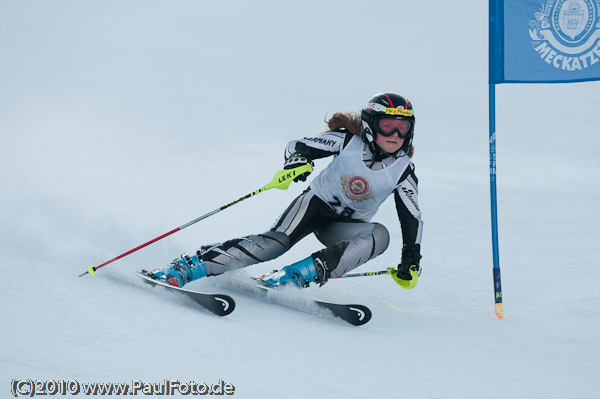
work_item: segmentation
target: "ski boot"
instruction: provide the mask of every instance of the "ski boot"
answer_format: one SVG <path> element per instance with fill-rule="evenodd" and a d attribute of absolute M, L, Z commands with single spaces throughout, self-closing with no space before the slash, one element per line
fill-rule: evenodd
<path fill-rule="evenodd" d="M 307 258 L 266 275 L 260 277 L 259 281 L 264 285 L 271 288 L 281 288 L 286 285 L 298 288 L 303 288 L 308 287 L 311 282 L 317 283 L 321 286 L 326 282 L 329 276 L 329 272 L 325 262 L 318 257 L 309 256 Z"/>
<path fill-rule="evenodd" d="M 151 271 L 150 275 L 155 278 L 176 287 L 180 287 L 191 281 L 207 276 L 205 264 L 201 261 L 198 255 L 190 256 L 186 253 L 181 255 L 181 258 L 173 260 L 169 265 L 162 268 L 158 268 Z"/>

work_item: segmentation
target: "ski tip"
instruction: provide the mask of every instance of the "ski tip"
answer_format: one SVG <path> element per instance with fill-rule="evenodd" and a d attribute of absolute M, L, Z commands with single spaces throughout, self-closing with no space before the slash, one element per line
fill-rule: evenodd
<path fill-rule="evenodd" d="M 350 324 L 357 326 L 363 325 L 367 323 L 371 320 L 372 314 L 371 310 L 367 307 L 362 305 L 350 305 L 349 308 L 352 311 L 356 312 L 356 317 L 350 321 L 349 320 Z"/>
<path fill-rule="evenodd" d="M 356 304 L 337 304 L 329 302 L 316 301 L 317 304 L 323 308 L 329 309 L 333 314 L 333 315 L 354 326 L 360 326 L 366 324 L 371 320 L 372 314 L 371 310 L 367 306 Z"/>
<path fill-rule="evenodd" d="M 227 295 L 214 295 L 214 300 L 218 302 L 222 305 L 222 309 L 217 308 L 218 311 L 215 310 L 212 312 L 220 316 L 226 316 L 230 314 L 235 310 L 236 304 L 233 298 Z"/>

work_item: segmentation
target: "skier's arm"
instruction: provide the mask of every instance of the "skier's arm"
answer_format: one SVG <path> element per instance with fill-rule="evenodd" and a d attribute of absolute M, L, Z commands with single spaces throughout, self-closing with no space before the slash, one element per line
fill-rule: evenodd
<path fill-rule="evenodd" d="M 405 280 L 412 280 L 408 269 L 415 264 L 418 269 L 421 257 L 420 251 L 423 223 L 421 216 L 421 212 L 418 203 L 418 180 L 414 172 L 414 166 L 412 163 L 401 178 L 394 194 L 397 211 L 402 231 L 403 242 L 402 255 L 402 261 L 398 268 L 398 277 Z"/>
<path fill-rule="evenodd" d="M 313 160 L 339 154 L 352 137 L 352 133 L 340 132 L 329 132 L 316 137 L 305 138 L 289 142 L 285 150 L 284 156 L 286 161 L 293 156 L 303 156 L 309 160 Z"/>
<path fill-rule="evenodd" d="M 418 180 L 414 172 L 414 165 L 411 164 L 401 178 L 394 194 L 397 211 L 402 231 L 403 243 L 405 245 L 416 244 L 420 245 L 421 241 L 423 222 L 421 218 L 421 212 L 418 203 Z"/>
<path fill-rule="evenodd" d="M 313 160 L 339 154 L 352 137 L 351 133 L 339 132 L 329 132 L 317 137 L 305 138 L 288 143 L 284 155 L 285 158 L 284 169 L 292 169 L 307 164 L 314 166 Z M 294 179 L 295 182 L 301 181 L 305 181 L 308 176 L 312 172 L 306 172 Z"/>

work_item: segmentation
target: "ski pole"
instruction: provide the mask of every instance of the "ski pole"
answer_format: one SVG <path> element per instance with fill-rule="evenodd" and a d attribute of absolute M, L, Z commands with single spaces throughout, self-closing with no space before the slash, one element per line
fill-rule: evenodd
<path fill-rule="evenodd" d="M 335 277 L 330 277 L 330 279 L 334 279 L 355 277 L 374 276 L 387 274 L 391 275 L 394 281 L 404 289 L 413 289 L 416 287 L 419 275 L 420 274 L 418 270 L 411 268 L 410 272 L 412 279 L 409 281 L 401 279 L 397 277 L 397 268 L 390 267 L 385 270 L 359 273 L 351 273 Z"/>
<path fill-rule="evenodd" d="M 335 279 L 341 278 L 358 277 L 369 276 L 373 276 L 387 274 L 396 273 L 398 269 L 391 267 L 387 269 L 379 271 L 375 271 L 359 273 L 351 273 L 335 277 L 329 277 L 332 278 L 337 278 Z"/>
<path fill-rule="evenodd" d="M 286 190 L 295 177 L 307 172 L 312 172 L 312 167 L 309 163 L 296 168 L 287 170 L 281 170 L 277 172 L 270 183 L 259 189 L 223 206 L 178 227 L 151 240 L 132 249 L 95 267 L 90 265 L 87 271 L 78 276 L 81 277 L 87 274 L 95 275 L 97 270 L 111 263 L 143 248 L 170 235 L 186 228 L 198 222 L 262 192 L 274 188 Z"/>

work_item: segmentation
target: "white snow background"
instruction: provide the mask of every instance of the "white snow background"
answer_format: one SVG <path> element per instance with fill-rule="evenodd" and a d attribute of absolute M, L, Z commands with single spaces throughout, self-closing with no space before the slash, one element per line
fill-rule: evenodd
<path fill-rule="evenodd" d="M 75 380 L 82 382 L 161 382 L 165 379 L 213 383 L 223 380 L 234 385 L 238 398 L 594 398 L 600 387 L 600 272 L 598 266 L 600 170 L 600 83 L 497 86 L 499 236 L 505 321 L 494 316 L 489 198 L 487 63 L 487 1 L 253 1 L 133 0 L 81 1 L 0 0 L 0 265 L 3 281 L 0 297 L 0 396 L 9 398 L 12 379 Z M 188 288 L 233 294 L 238 306 L 230 316 L 218 318 L 163 290 L 149 288 L 134 276 L 136 270 L 161 266 L 201 245 L 265 231 L 307 183 L 293 184 L 288 191 L 269 190 L 99 270 L 96 276 L 77 277 L 86 270 L 265 185 L 282 165 L 285 143 L 325 131 L 324 119 L 337 111 L 358 111 L 370 96 L 381 91 L 397 91 L 412 100 L 417 117 L 414 158 L 420 183 L 420 203 L 425 221 L 421 280 L 414 291 L 403 290 L 387 276 L 337 280 L 299 294 L 368 305 L 374 316 L 366 326 L 353 327 L 328 317 L 302 313 L 235 292 L 227 286 L 244 275 L 257 275 L 299 260 L 322 247 L 311 235 L 279 259 L 237 273 L 193 282 Z M 388 199 L 374 220 L 386 224 L 393 239 L 387 252 L 356 271 L 380 270 L 398 264 L 402 241 L 392 198 Z M 318 160 L 315 175 L 329 162 Z"/>

